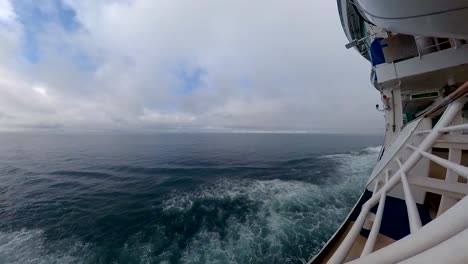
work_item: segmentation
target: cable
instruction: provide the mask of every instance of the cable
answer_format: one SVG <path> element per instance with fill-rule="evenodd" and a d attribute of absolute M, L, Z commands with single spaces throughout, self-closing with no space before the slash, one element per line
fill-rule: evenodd
<path fill-rule="evenodd" d="M 441 14 L 446 13 L 468 9 L 468 6 L 455 8 L 439 11 L 434 12 L 430 13 L 414 15 L 409 16 L 395 17 L 388 17 L 380 16 L 373 14 L 370 12 L 364 9 L 355 3 L 354 4 L 353 0 L 348 0 L 349 2 L 362 12 L 373 17 L 374 18 L 392 20 L 398 20 L 416 18 L 428 16 Z"/>

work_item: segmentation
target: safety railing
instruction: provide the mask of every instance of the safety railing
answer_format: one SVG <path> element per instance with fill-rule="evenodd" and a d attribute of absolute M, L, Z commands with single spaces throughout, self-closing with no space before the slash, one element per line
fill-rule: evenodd
<path fill-rule="evenodd" d="M 418 55 L 421 58 L 423 55 L 439 51 L 445 49 L 444 45 L 448 45 L 448 47 L 451 47 L 451 43 L 450 39 L 448 39 L 444 41 L 440 41 L 436 38 L 424 37 L 415 37 L 415 39 Z M 427 41 L 432 44 L 429 44 L 425 45 L 421 44 L 425 41 Z"/>
<path fill-rule="evenodd" d="M 398 184 L 402 184 L 404 197 L 406 205 L 411 236 L 419 231 L 422 226 L 421 221 L 415 200 L 408 179 L 412 175 L 408 175 L 414 166 L 424 158 L 432 161 L 447 169 L 447 173 L 454 173 L 468 179 L 468 168 L 453 161 L 441 158 L 430 153 L 430 151 L 444 133 L 455 132 L 468 131 L 468 124 L 461 124 L 451 125 L 457 117 L 460 117 L 462 109 L 466 101 L 465 96 L 449 103 L 436 125 L 430 130 L 413 131 L 408 140 L 402 143 L 399 149 L 401 150 L 405 149 L 410 153 L 406 159 L 403 159 L 404 156 L 403 151 L 398 151 L 393 158 L 389 160 L 379 175 L 374 180 L 374 184 L 372 197 L 362 205 L 361 211 L 350 230 L 334 254 L 327 263 L 343 263 L 354 244 L 366 220 L 371 208 L 379 203 L 376 213 L 370 232 L 364 247 L 361 253 L 360 258 L 364 258 L 373 252 L 375 246 L 381 223 L 387 194 Z M 459 143 L 468 144 L 468 137 L 458 137 Z M 389 164 L 396 165 L 397 170 L 392 174 L 390 173 Z M 420 142 L 417 147 L 408 142 Z M 402 257 L 396 254 L 395 259 Z M 359 259 L 354 262 L 359 263 Z"/>

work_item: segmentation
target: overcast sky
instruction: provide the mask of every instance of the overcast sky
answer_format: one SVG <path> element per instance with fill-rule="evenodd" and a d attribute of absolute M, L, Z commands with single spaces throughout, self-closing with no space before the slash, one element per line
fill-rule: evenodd
<path fill-rule="evenodd" d="M 347 42 L 339 21 L 335 0 L 252 1 L 248 0 L 223 1 L 89 0 L 0 0 L 0 130 L 9 131 L 38 129 L 48 131 L 293 131 L 356 133 L 383 133 L 383 116 L 374 109 L 380 95 L 369 83 L 370 64 L 354 50 L 346 50 L 344 46 Z"/>

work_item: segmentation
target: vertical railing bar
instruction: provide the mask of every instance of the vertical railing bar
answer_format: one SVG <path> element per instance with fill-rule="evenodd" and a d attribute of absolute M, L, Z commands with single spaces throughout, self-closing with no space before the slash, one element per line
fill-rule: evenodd
<path fill-rule="evenodd" d="M 374 196 L 376 193 L 378 188 L 379 182 L 379 180 L 376 180 L 375 183 L 372 196 Z"/>
<path fill-rule="evenodd" d="M 343 262 L 354 243 L 354 242 L 359 234 L 370 210 L 370 206 L 363 206 L 359 215 L 355 222 L 346 236 L 338 248 L 333 255 L 329 260 L 328 263 L 335 264 L 341 263 Z"/>
<path fill-rule="evenodd" d="M 440 132 L 443 129 L 448 129 L 449 135 L 462 135 L 463 131 L 467 124 L 463 124 L 463 115 L 461 112 L 454 120 L 450 126 L 443 128 L 439 129 Z M 439 205 L 437 209 L 436 217 L 438 217 L 455 204 L 457 200 L 449 195 L 445 194 L 442 194 Z M 462 158 L 463 154 L 463 150 L 458 147 L 456 148 L 450 147 L 447 161 L 453 162 L 459 165 L 461 165 Z M 450 183 L 456 183 L 459 176 L 456 172 L 450 169 L 447 169 L 446 172 L 445 182 Z M 462 128 L 462 131 L 458 131 L 457 128 Z M 456 47 L 457 45 L 457 40 L 454 40 Z"/>
<path fill-rule="evenodd" d="M 412 234 L 415 232 L 422 226 L 418 210 L 417 209 L 416 203 L 414 200 L 408 181 L 407 180 L 406 173 L 403 169 L 403 171 L 401 171 L 401 179 L 403 187 L 406 205 L 408 214 L 408 218 L 410 226 L 410 230 Z M 401 169 L 403 165 L 400 159 L 397 156 L 396 161 Z"/>
<path fill-rule="evenodd" d="M 401 180 L 403 187 L 405 199 L 405 201 L 407 209 L 410 228 L 411 233 L 414 233 L 422 226 L 418 210 L 416 204 L 412 195 L 411 190 L 409 184 L 407 180 L 406 173 L 402 172 L 401 173 Z"/>
<path fill-rule="evenodd" d="M 375 218 L 372 227 L 365 245 L 363 250 L 361 254 L 361 258 L 362 257 L 372 252 L 374 248 L 378 233 L 379 233 L 385 204 L 386 193 L 387 192 L 383 191 L 380 197 L 379 203 Z"/>
<path fill-rule="evenodd" d="M 388 169 L 386 169 L 385 172 L 385 185 L 389 180 L 389 174 L 390 174 Z"/>
<path fill-rule="evenodd" d="M 402 168 L 403 165 L 400 159 L 397 157 L 396 159 L 397 165 L 398 163 L 399 168 Z"/>

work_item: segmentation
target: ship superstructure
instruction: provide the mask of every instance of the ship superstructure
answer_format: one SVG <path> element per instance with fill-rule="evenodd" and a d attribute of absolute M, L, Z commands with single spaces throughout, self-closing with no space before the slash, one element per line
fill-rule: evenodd
<path fill-rule="evenodd" d="M 377 163 L 367 183 L 365 191 L 346 220 L 311 263 L 468 263 L 468 183 L 468 2 L 464 0 L 429 1 L 425 0 L 338 0 L 338 9 L 342 25 L 349 42 L 345 47 L 354 49 L 371 63 L 370 82 L 380 93 L 382 102 L 375 109 L 385 114 L 385 140 Z"/>

